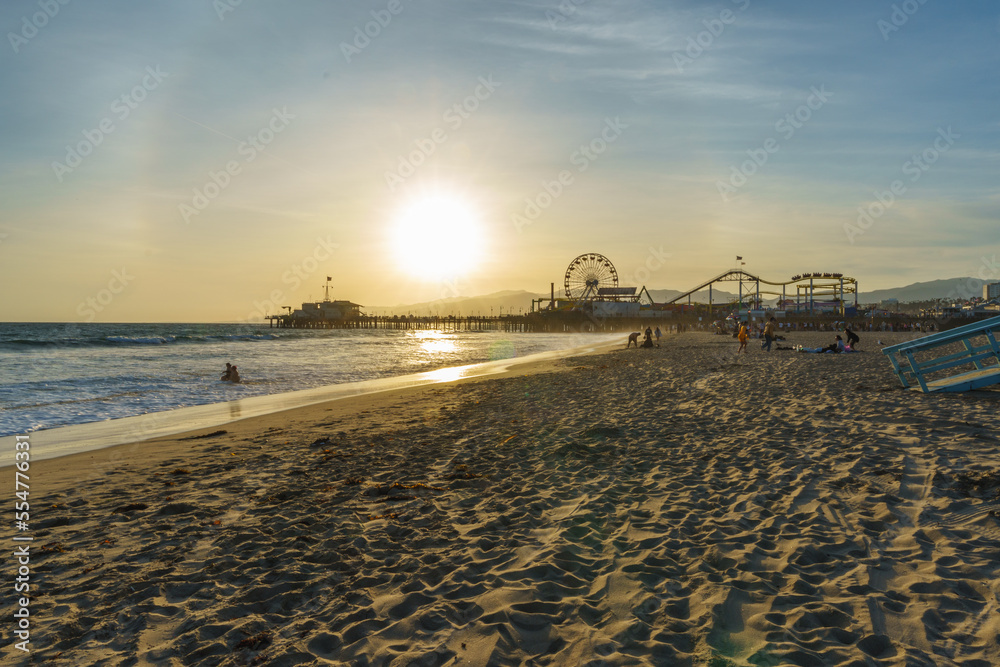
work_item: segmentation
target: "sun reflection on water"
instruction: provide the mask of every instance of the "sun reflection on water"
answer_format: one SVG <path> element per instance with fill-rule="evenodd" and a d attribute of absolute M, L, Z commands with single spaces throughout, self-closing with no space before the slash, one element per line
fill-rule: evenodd
<path fill-rule="evenodd" d="M 413 337 L 417 340 L 421 351 L 429 355 L 435 356 L 458 353 L 459 349 L 453 337 L 446 333 L 435 331 L 421 331 L 412 333 Z"/>

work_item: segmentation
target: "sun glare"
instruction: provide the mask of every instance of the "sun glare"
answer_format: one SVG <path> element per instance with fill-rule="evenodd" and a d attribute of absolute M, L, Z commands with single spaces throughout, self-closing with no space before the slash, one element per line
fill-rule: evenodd
<path fill-rule="evenodd" d="M 481 220 L 473 206 L 464 199 L 442 195 L 425 196 L 405 206 L 396 219 L 392 231 L 392 242 L 398 263 L 403 270 L 413 276 L 426 279 L 446 278 L 466 274 L 478 264 L 482 257 L 483 247 L 483 229 Z"/>

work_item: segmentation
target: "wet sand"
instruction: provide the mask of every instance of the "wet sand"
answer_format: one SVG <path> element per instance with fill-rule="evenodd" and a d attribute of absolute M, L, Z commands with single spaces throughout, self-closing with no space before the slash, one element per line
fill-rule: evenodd
<path fill-rule="evenodd" d="M 385 392 L 258 417 L 178 436 L 39 462 L 32 466 L 32 659 L 62 665 L 795 665 L 1000 665 L 1000 445 L 995 426 L 1000 391 L 928 396 L 901 389 L 875 344 L 906 341 L 908 334 L 867 334 L 857 355 L 765 354 L 752 340 L 750 354 L 737 356 L 732 338 L 693 333 L 667 338 L 659 349 L 621 349 L 539 365 L 508 376 Z M 832 334 L 792 334 L 787 344 L 819 345 Z M 30 664 L 9 642 L 2 649 L 4 664 Z"/>

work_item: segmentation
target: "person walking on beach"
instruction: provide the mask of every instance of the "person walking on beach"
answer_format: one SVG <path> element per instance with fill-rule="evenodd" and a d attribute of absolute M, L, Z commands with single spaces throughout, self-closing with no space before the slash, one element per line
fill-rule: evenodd
<path fill-rule="evenodd" d="M 763 331 L 764 340 L 762 347 L 765 351 L 770 352 L 772 343 L 775 339 L 775 331 L 776 319 L 772 316 L 765 325 Z"/>
<path fill-rule="evenodd" d="M 661 331 L 659 327 L 656 327 L 654 334 L 656 341 L 656 347 L 660 347 L 660 345 Z"/>
<path fill-rule="evenodd" d="M 738 334 L 739 346 L 737 354 L 741 352 L 748 353 L 747 349 L 749 336 L 747 327 L 745 323 L 740 322 Z"/>

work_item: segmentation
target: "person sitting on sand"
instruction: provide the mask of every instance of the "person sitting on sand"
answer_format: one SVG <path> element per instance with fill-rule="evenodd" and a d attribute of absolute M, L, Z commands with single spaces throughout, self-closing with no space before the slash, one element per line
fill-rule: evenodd
<path fill-rule="evenodd" d="M 638 349 L 638 338 L 641 332 L 634 332 L 629 334 L 627 345 L 627 348 L 634 344 Z"/>
<path fill-rule="evenodd" d="M 644 341 L 642 345 L 643 348 L 652 348 L 653 346 L 652 333 L 651 329 L 647 327 L 646 331 L 645 329 Z"/>
<path fill-rule="evenodd" d="M 747 348 L 749 336 L 746 324 L 741 322 L 739 326 L 738 334 L 739 346 L 737 353 L 744 352 L 744 353 L 748 352 Z"/>

